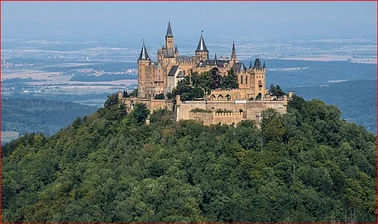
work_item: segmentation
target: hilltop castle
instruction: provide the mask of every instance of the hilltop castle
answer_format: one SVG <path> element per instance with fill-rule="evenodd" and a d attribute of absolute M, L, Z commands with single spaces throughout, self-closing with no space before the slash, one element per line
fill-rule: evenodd
<path fill-rule="evenodd" d="M 229 70 L 233 69 L 238 77 L 238 84 L 241 95 L 236 97 L 239 99 L 262 98 L 266 94 L 265 83 L 265 76 L 266 72 L 265 63 L 263 65 L 257 57 L 254 64 L 250 63 L 248 69 L 243 63 L 238 61 L 236 56 L 235 43 L 232 44 L 231 58 L 221 59 L 217 59 L 216 53 L 213 59 L 209 59 L 209 51 L 206 46 L 204 38 L 201 34 L 194 56 L 186 56 L 180 55 L 177 46 L 174 45 L 174 38 L 170 22 L 169 21 L 165 39 L 165 45 L 157 51 L 157 63 L 151 61 L 144 43 L 141 50 L 138 61 L 138 98 L 150 98 L 162 93 L 166 95 L 174 89 L 179 81 L 185 78 L 185 76 L 191 76 L 194 72 L 201 73 L 217 68 L 220 75 L 225 76 Z"/>
<path fill-rule="evenodd" d="M 257 57 L 253 64 L 250 62 L 248 69 L 243 63 L 238 61 L 235 48 L 235 42 L 232 43 L 231 57 L 217 59 L 216 53 L 213 59 L 209 59 L 209 53 L 203 35 L 201 34 L 194 56 L 186 56 L 180 55 L 177 46 L 174 45 L 174 38 L 170 22 L 169 21 L 165 39 L 165 45 L 157 51 L 157 61 L 153 62 L 150 58 L 144 42 L 138 59 L 138 96 L 131 98 L 124 97 L 121 91 L 118 98 L 127 105 L 128 109 L 132 110 L 134 103 L 145 103 L 151 111 L 161 108 L 172 110 L 176 120 L 189 119 L 200 120 L 206 124 L 223 123 L 229 124 L 236 123 L 244 119 L 251 119 L 255 120 L 259 118 L 262 111 L 268 108 L 275 108 L 281 113 L 286 113 L 287 95 L 280 98 L 272 98 L 269 94 L 265 86 L 266 68 L 264 61 L 263 65 Z M 233 70 L 237 77 L 238 88 L 225 90 L 219 89 L 215 89 L 202 100 L 181 102 L 179 94 L 176 98 L 175 105 L 170 99 L 154 99 L 158 95 L 162 95 L 166 96 L 176 88 L 179 81 L 195 73 L 200 74 L 214 69 L 222 77 L 228 74 L 229 70 Z M 200 109 L 207 112 L 200 113 L 195 112 L 195 109 Z M 216 113 L 221 110 L 228 111 L 228 113 Z"/>

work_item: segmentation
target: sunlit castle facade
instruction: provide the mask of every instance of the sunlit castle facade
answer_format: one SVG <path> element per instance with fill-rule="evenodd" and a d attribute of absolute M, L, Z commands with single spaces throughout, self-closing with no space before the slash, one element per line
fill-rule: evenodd
<path fill-rule="evenodd" d="M 239 91 L 232 96 L 236 99 L 239 99 L 264 98 L 267 92 L 265 80 L 266 70 L 265 63 L 262 64 L 258 58 L 247 67 L 243 63 L 238 61 L 235 48 L 235 43 L 232 44 L 231 58 L 218 59 L 216 53 L 213 59 L 209 59 L 209 53 L 203 35 L 201 35 L 194 56 L 188 56 L 180 55 L 178 48 L 174 43 L 174 38 L 170 22 L 169 21 L 165 41 L 165 45 L 157 51 L 157 61 L 153 62 L 150 58 L 144 42 L 138 59 L 138 98 L 144 99 L 149 98 L 153 98 L 157 95 L 162 93 L 166 95 L 176 87 L 178 82 L 187 76 L 191 76 L 194 72 L 201 73 L 209 71 L 216 68 L 221 76 L 227 75 L 229 70 L 233 69 L 238 78 Z M 209 98 L 216 98 L 220 96 L 212 94 Z"/>

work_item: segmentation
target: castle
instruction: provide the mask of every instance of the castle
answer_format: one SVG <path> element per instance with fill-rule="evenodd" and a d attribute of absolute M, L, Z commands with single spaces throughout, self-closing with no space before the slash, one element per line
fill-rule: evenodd
<path fill-rule="evenodd" d="M 214 124 L 218 123 L 233 124 L 245 119 L 249 119 L 258 120 L 262 111 L 272 107 L 282 113 L 286 113 L 287 100 L 287 96 L 276 98 L 270 96 L 265 86 L 266 66 L 260 62 L 259 58 L 256 58 L 253 64 L 251 62 L 248 68 L 241 62 L 239 62 L 236 56 L 235 43 L 232 44 L 231 58 L 217 59 L 216 53 L 213 59 L 209 59 L 209 53 L 202 33 L 193 56 L 188 56 L 180 55 L 177 46 L 174 45 L 174 38 L 170 22 L 169 21 L 165 39 L 165 45 L 157 51 L 157 61 L 153 62 L 150 58 L 144 42 L 138 59 L 138 96 L 130 98 L 123 96 L 122 92 L 119 92 L 119 98 L 131 111 L 135 103 L 145 103 L 151 112 L 157 109 L 168 109 L 173 111 L 176 120 L 194 119 L 202 121 L 205 124 Z M 225 90 L 221 89 L 215 89 L 202 100 L 190 101 L 180 101 L 180 95 L 176 96 L 176 100 L 175 105 L 171 99 L 154 99 L 158 95 L 162 95 L 166 96 L 176 88 L 179 81 L 195 73 L 200 74 L 214 69 L 222 77 L 228 74 L 229 70 L 233 70 L 237 77 L 238 88 Z M 194 110 L 199 109 L 207 112 L 198 113 Z M 220 110 L 229 111 L 226 113 L 219 113 Z"/>
<path fill-rule="evenodd" d="M 138 98 L 150 98 L 162 93 L 166 95 L 174 89 L 179 81 L 183 79 L 185 76 L 189 76 L 195 72 L 202 73 L 217 67 L 220 75 L 224 76 L 231 68 L 238 76 L 238 85 L 242 95 L 238 96 L 238 99 L 247 99 L 259 97 L 263 97 L 266 93 L 265 84 L 265 76 L 266 72 L 265 63 L 261 64 L 260 60 L 257 57 L 254 64 L 250 63 L 249 68 L 237 60 L 235 46 L 233 42 L 231 56 L 232 57 L 224 59 L 217 59 L 216 53 L 213 59 L 209 59 L 209 52 L 206 46 L 204 38 L 201 34 L 194 56 L 186 56 L 180 55 L 177 46 L 174 45 L 174 38 L 170 22 L 169 21 L 165 41 L 165 45 L 157 51 L 157 62 L 152 62 L 148 55 L 144 42 L 138 60 Z"/>

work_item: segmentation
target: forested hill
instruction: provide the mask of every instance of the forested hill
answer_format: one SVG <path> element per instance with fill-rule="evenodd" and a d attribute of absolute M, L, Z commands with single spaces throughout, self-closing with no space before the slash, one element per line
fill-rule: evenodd
<path fill-rule="evenodd" d="M 92 115 L 74 121 L 71 126 L 51 137 L 35 134 L 27 135 L 3 146 L 3 158 L 2 205 L 4 222 L 18 222 L 71 221 L 75 222 L 162 221 L 212 221 L 319 222 L 327 221 L 352 222 L 375 222 L 375 137 L 363 128 L 340 119 L 340 111 L 335 107 L 316 100 L 306 102 L 297 96 L 289 103 L 288 114 L 281 116 L 272 110 L 265 111 L 260 132 L 252 121 L 243 121 L 237 127 L 222 125 L 204 126 L 194 121 L 173 122 L 168 111 L 156 111 L 150 118 L 150 125 L 144 124 L 149 111 L 142 105 L 137 104 L 132 113 L 128 114 L 115 102 L 117 98 L 113 97 L 106 102 L 105 106 Z"/>

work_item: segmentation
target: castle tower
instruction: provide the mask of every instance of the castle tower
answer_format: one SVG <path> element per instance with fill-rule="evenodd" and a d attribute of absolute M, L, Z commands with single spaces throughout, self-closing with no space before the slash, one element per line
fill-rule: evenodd
<path fill-rule="evenodd" d="M 170 22 L 169 20 L 167 31 L 165 38 L 165 45 L 166 49 L 170 50 L 174 50 L 174 40 L 172 31 Z"/>
<path fill-rule="evenodd" d="M 252 93 L 254 96 L 255 97 L 259 95 L 263 98 L 265 96 L 266 92 L 267 91 L 265 87 L 266 85 L 266 79 L 265 81 L 266 72 L 265 61 L 263 66 L 258 57 L 255 60 L 254 65 L 252 69 L 253 76 L 252 81 L 253 81 L 252 84 L 253 86 Z"/>
<path fill-rule="evenodd" d="M 196 60 L 198 62 L 202 60 L 203 61 L 208 60 L 209 58 L 209 51 L 208 51 L 204 40 L 202 34 L 201 35 L 197 48 L 195 52 Z"/>
<path fill-rule="evenodd" d="M 231 56 L 231 60 L 235 62 L 237 62 L 236 53 L 234 41 L 233 42 L 232 51 Z"/>
<path fill-rule="evenodd" d="M 148 70 L 148 68 L 150 64 L 150 58 L 149 58 L 147 50 L 143 40 L 143 43 L 139 58 L 138 59 L 138 98 L 142 98 L 146 97 L 146 91 L 145 93 L 146 85 L 148 82 L 147 76 Z"/>

